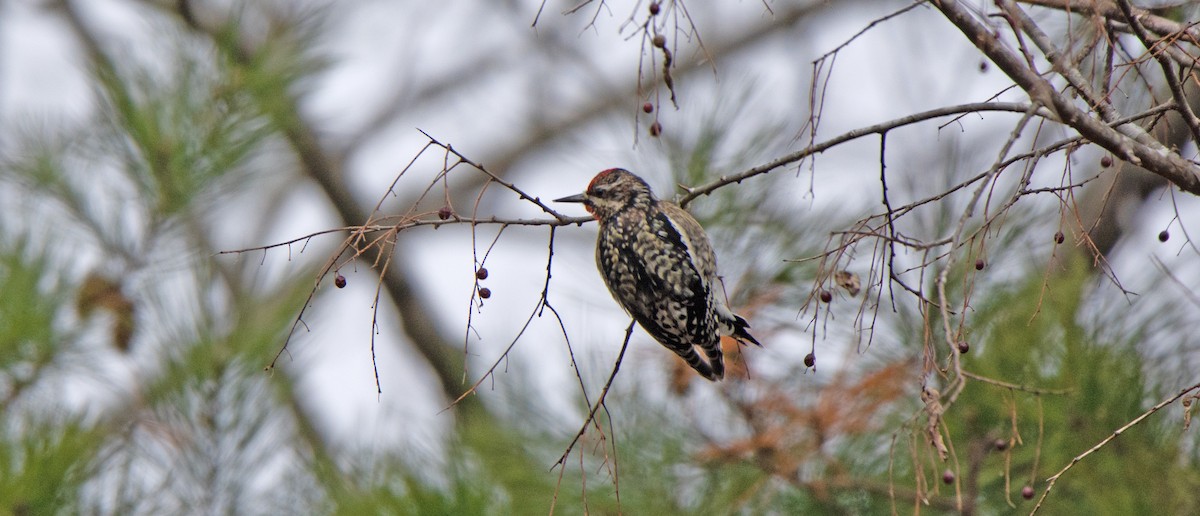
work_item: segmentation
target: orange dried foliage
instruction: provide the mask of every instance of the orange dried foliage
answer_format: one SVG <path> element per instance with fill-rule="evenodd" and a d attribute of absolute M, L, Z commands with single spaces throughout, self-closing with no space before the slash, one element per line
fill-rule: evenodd
<path fill-rule="evenodd" d="M 905 394 L 904 385 L 911 376 L 908 363 L 895 363 L 870 373 L 856 383 L 846 384 L 844 375 L 823 389 L 813 410 L 816 427 L 826 434 L 843 435 L 859 435 L 878 428 L 877 412 L 891 402 Z"/>
<path fill-rule="evenodd" d="M 752 460 L 765 470 L 777 475 L 795 476 L 806 460 L 820 459 L 823 444 L 834 438 L 868 434 L 886 423 L 879 415 L 889 410 L 890 404 L 906 394 L 905 387 L 911 379 L 911 363 L 899 362 L 878 369 L 852 382 L 843 375 L 814 393 L 817 398 L 799 396 L 778 386 L 768 386 L 769 392 L 746 404 L 738 406 L 752 432 L 749 437 L 721 443 L 713 443 L 697 456 L 701 461 L 722 462 Z"/>

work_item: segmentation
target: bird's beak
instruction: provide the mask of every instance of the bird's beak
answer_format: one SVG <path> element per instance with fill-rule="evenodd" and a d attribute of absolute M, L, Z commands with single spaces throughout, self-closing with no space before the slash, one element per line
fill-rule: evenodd
<path fill-rule="evenodd" d="M 584 193 L 574 195 L 553 200 L 554 202 L 575 203 L 583 203 L 588 202 Z"/>

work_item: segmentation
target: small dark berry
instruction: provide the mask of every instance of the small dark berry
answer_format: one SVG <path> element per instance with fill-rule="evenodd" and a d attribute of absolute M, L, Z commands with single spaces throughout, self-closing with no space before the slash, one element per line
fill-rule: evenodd
<path fill-rule="evenodd" d="M 656 34 L 652 39 L 652 44 L 656 47 L 660 48 L 664 48 L 666 43 L 665 38 L 662 34 Z"/>
<path fill-rule="evenodd" d="M 1021 493 L 1022 497 L 1027 500 L 1033 499 L 1034 494 L 1034 490 L 1032 486 L 1027 485 L 1022 488 Z"/>
<path fill-rule="evenodd" d="M 948 469 L 943 472 L 942 479 L 943 482 L 948 485 L 953 483 L 955 480 L 955 475 L 953 471 Z"/>
<path fill-rule="evenodd" d="M 1162 230 L 1158 235 L 1158 240 L 1161 242 L 1167 242 L 1170 236 L 1168 231 L 1166 230 Z"/>
<path fill-rule="evenodd" d="M 1005 451 L 1008 447 L 1008 441 L 1001 438 L 997 438 L 994 443 L 994 446 L 997 451 Z"/>
<path fill-rule="evenodd" d="M 981 73 L 985 73 L 989 70 L 989 65 L 987 61 L 983 61 L 981 60 L 979 64 L 978 68 Z"/>
<path fill-rule="evenodd" d="M 491 294 L 490 288 L 483 287 L 478 289 L 478 294 L 481 299 L 486 299 L 490 298 Z"/>
<path fill-rule="evenodd" d="M 1054 236 L 1054 240 L 1056 244 L 1061 244 L 1064 242 L 1065 238 L 1064 234 L 1060 231 L 1057 231 Z"/>
<path fill-rule="evenodd" d="M 975 262 L 974 266 L 977 271 L 983 269 L 986 265 L 986 263 L 984 259 L 980 258 L 975 261 Z"/>
<path fill-rule="evenodd" d="M 654 109 L 654 105 L 649 102 L 647 102 L 643 104 L 642 108 L 643 112 L 648 113 L 652 113 Z"/>
<path fill-rule="evenodd" d="M 488 275 L 488 270 L 485 268 L 481 268 L 477 270 L 476 274 L 476 278 L 479 280 L 483 280 L 487 279 Z"/>
<path fill-rule="evenodd" d="M 806 367 L 811 368 L 815 366 L 815 354 L 809 352 L 804 358 L 804 363 Z"/>
<path fill-rule="evenodd" d="M 447 220 L 452 216 L 453 212 L 450 206 L 446 205 L 439 209 L 438 214 L 439 219 L 443 220 Z"/>
<path fill-rule="evenodd" d="M 343 275 L 339 274 L 335 277 L 334 283 L 337 288 L 343 288 L 346 286 L 347 282 L 346 278 Z"/>
<path fill-rule="evenodd" d="M 968 342 L 964 341 L 957 342 L 957 348 L 960 354 L 965 354 L 969 352 L 970 346 Z"/>
<path fill-rule="evenodd" d="M 828 290 L 822 290 L 820 292 L 819 297 L 822 302 L 826 303 L 830 303 L 832 300 L 832 293 Z"/>
<path fill-rule="evenodd" d="M 654 16 L 660 13 L 660 6 L 658 2 L 653 2 L 649 4 L 649 11 L 650 15 Z"/>
<path fill-rule="evenodd" d="M 651 124 L 649 128 L 649 132 L 652 137 L 658 137 L 662 132 L 662 126 L 660 122 L 656 121 Z"/>
<path fill-rule="evenodd" d="M 1106 168 L 1110 167 L 1113 163 L 1111 156 L 1106 155 L 1101 157 L 1100 162 L 1101 167 Z"/>

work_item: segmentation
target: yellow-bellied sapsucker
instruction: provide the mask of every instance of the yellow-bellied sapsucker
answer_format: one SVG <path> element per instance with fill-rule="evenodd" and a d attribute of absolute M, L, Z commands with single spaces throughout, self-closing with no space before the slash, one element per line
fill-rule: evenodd
<path fill-rule="evenodd" d="M 680 206 L 656 198 L 645 181 L 625 169 L 608 169 L 595 176 L 584 193 L 555 200 L 559 202 L 580 202 L 600 222 L 596 251 L 597 265 L 610 292 L 622 307 L 658 342 L 681 357 L 704 378 L 715 381 L 724 377 L 724 366 L 719 337 L 726 335 L 761 346 L 747 331 L 748 323 L 726 306 L 720 287 L 715 256 L 707 236 L 697 221 Z M 694 350 L 697 345 L 707 357 L 707 363 Z"/>

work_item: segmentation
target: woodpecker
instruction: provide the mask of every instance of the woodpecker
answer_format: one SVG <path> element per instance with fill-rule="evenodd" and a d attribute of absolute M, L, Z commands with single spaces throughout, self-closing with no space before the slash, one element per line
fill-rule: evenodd
<path fill-rule="evenodd" d="M 596 251 L 597 266 L 612 296 L 655 340 L 679 356 L 702 377 L 715 382 L 723 378 L 725 368 L 719 338 L 724 334 L 740 341 L 762 346 L 748 331 L 749 323 L 727 307 L 720 291 L 715 254 L 702 227 L 690 214 L 676 204 L 657 199 L 645 181 L 627 170 L 614 168 L 596 174 L 583 193 L 562 198 L 555 201 L 581 203 L 599 223 Z M 697 346 L 707 356 L 707 362 L 695 351 Z"/>

